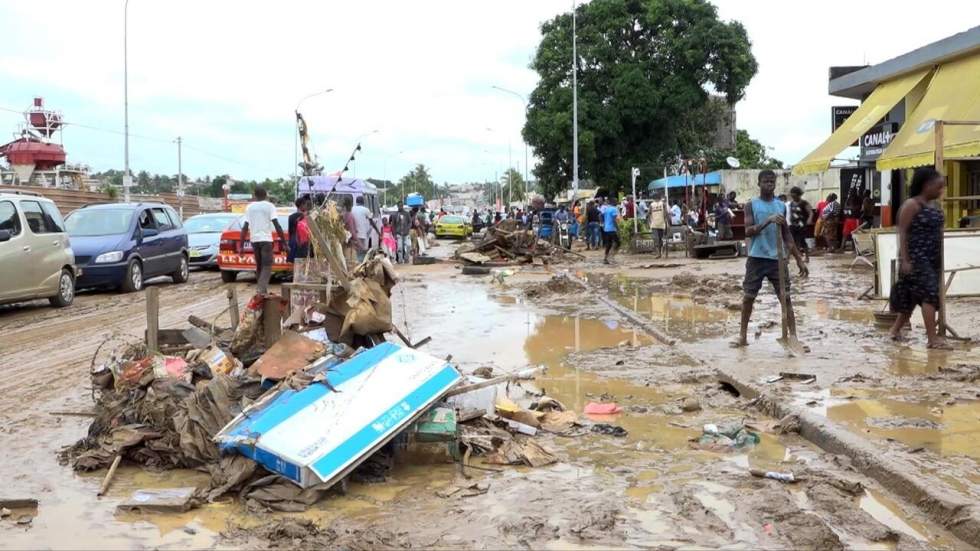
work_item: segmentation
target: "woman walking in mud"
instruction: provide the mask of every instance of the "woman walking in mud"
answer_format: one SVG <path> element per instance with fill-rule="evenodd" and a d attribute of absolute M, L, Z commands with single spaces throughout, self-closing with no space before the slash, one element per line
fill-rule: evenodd
<path fill-rule="evenodd" d="M 890 309 L 898 314 L 890 333 L 892 339 L 898 341 L 902 339 L 901 331 L 908 322 L 915 307 L 920 305 L 928 340 L 928 348 L 949 349 L 943 337 L 937 334 L 937 311 L 939 307 L 939 295 L 942 228 L 944 224 L 944 216 L 941 210 L 930 203 L 943 195 L 944 177 L 932 168 L 921 168 L 915 171 L 911 185 L 911 197 L 903 203 L 898 214 L 899 278 L 890 293 Z"/>

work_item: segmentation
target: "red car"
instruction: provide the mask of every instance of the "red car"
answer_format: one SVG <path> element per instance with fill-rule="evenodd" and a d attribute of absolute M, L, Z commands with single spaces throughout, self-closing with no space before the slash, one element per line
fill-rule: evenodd
<path fill-rule="evenodd" d="M 221 235 L 219 246 L 218 266 L 221 271 L 222 281 L 229 283 L 236 281 L 239 272 L 256 272 L 254 252 L 249 241 L 243 242 L 241 236 L 241 228 L 244 221 L 244 215 L 228 227 Z M 285 273 L 291 274 L 293 270 L 293 264 L 287 260 L 288 251 L 283 249 L 274 231 L 274 240 L 273 247 L 274 259 L 272 269 L 272 274 Z M 288 243 L 288 217 L 295 209 L 278 208 L 277 213 L 277 219 Z"/>

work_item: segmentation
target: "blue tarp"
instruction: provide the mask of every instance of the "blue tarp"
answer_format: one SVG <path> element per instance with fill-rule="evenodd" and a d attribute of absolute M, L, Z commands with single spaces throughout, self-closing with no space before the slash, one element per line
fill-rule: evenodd
<path fill-rule="evenodd" d="M 659 179 L 650 182 L 648 186 L 648 190 L 668 188 L 681 188 L 692 185 L 696 186 L 705 185 L 721 185 L 721 171 L 716 171 L 705 174 L 687 175 L 677 175 Z"/>

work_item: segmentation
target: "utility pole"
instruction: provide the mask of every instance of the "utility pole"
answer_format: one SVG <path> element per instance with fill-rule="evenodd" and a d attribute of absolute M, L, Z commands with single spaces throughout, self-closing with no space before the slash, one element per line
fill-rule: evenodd
<path fill-rule="evenodd" d="M 177 191 L 179 207 L 179 215 L 182 221 L 184 218 L 183 206 L 184 198 L 184 190 L 182 168 L 182 139 L 179 135 L 176 140 L 177 145 L 178 169 L 178 184 Z"/>
<path fill-rule="evenodd" d="M 527 209 L 529 198 L 529 177 L 528 173 L 529 165 L 529 147 L 525 139 L 524 144 L 525 159 L 524 172 L 525 193 L 524 194 L 524 208 Z M 529 104 L 528 100 L 524 95 L 517 92 L 494 85 L 492 88 L 515 96 L 522 101 L 525 107 L 525 120 L 526 122 L 529 109 Z"/>
<path fill-rule="evenodd" d="M 512 185 L 513 165 L 511 151 L 511 145 L 509 141 L 508 146 L 508 165 L 509 163 L 508 172 L 508 201 L 507 210 L 509 211 L 512 200 Z"/>
<path fill-rule="evenodd" d="M 636 191 L 636 181 L 640 174 L 640 169 L 634 166 L 631 170 L 631 182 L 633 202 L 634 234 L 638 234 L 638 221 L 637 208 L 638 201 Z"/>
<path fill-rule="evenodd" d="M 576 17 L 577 1 L 573 0 L 572 5 L 572 33 L 573 45 L 572 68 L 573 108 L 573 201 L 577 195 L 579 184 L 579 179 L 578 172 L 579 168 L 578 157 L 578 119 L 577 96 L 577 48 L 576 25 Z"/>
<path fill-rule="evenodd" d="M 130 202 L 130 189 L 132 185 L 129 162 L 129 135 L 128 112 L 128 0 L 125 0 L 124 5 L 124 173 L 123 177 L 124 197 L 125 202 Z"/>

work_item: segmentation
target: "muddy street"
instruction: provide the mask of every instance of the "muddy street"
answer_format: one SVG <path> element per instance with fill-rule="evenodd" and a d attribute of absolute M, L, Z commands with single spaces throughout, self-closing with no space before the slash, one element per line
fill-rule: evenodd
<path fill-rule="evenodd" d="M 902 488 L 880 482 L 847 453 L 828 453 L 810 436 L 719 376 L 718 367 L 758 385 L 772 396 L 828 420 L 886 455 L 915 466 L 917 475 L 968 499 L 977 497 L 977 364 L 970 350 L 925 354 L 920 346 L 894 347 L 873 324 L 873 303 L 851 301 L 837 285 L 843 277 L 859 280 L 868 274 L 847 272 L 832 259 L 814 259 L 814 277 L 800 288 L 801 337 L 812 349 L 806 358 L 788 359 L 775 341 L 778 309 L 771 297 L 760 300 L 750 347 L 733 352 L 727 345 L 737 325 L 737 260 L 697 263 L 680 258 L 672 268 L 645 267 L 632 259 L 613 269 L 590 257 L 573 264 L 512 270 L 503 276 L 464 276 L 453 262 L 404 268 L 392 296 L 394 320 L 413 342 L 431 336 L 426 353 L 451 359 L 465 374 L 484 367 L 501 374 L 541 365 L 547 372 L 534 380 L 510 384 L 507 395 L 523 405 L 545 394 L 582 416 L 585 428 L 535 438 L 558 462 L 539 467 L 502 467 L 474 457 L 463 474 L 443 445 L 414 446 L 402 452 L 382 480 L 351 482 L 345 494 L 332 493 L 302 513 L 253 513 L 232 498 L 183 513 L 119 513 L 115 507 L 136 490 L 206 485 L 208 473 L 177 469 L 155 472 L 124 463 L 106 497 L 96 498 L 103 471 L 80 475 L 58 462 L 58 451 L 85 435 L 93 405 L 88 374 L 96 348 L 110 336 L 139 341 L 145 322 L 143 294 L 84 293 L 69 310 L 30 306 L 5 307 L 0 315 L 0 361 L 6 372 L 0 397 L 0 444 L 7 450 L 5 495 L 38 499 L 29 523 L 0 522 L 4 548 L 63 548 L 336 546 L 470 548 L 689 547 L 909 549 L 966 547 L 939 517 L 929 515 L 903 496 Z M 214 273 L 197 272 L 186 286 L 161 285 L 161 328 L 182 326 L 189 314 L 212 320 L 227 307 L 224 286 Z M 758 437 L 757 444 L 735 447 L 705 444 L 704 426 L 744 425 Z M 672 347 L 592 297 L 602 292 L 678 341 Z M 612 415 L 582 414 L 589 403 L 615 403 L 622 411 Z M 813 374 L 816 381 L 766 381 L 782 371 Z M 794 474 L 794 483 L 751 476 L 750 470 Z M 854 361 L 840 362 L 838 348 L 847 348 Z M 552 277 L 561 276 L 575 285 L 551 285 Z M 620 427 L 621 433 L 605 433 L 594 426 Z M 245 297 L 251 281 L 235 283 Z M 447 257 L 454 244 L 446 243 L 438 256 Z"/>

